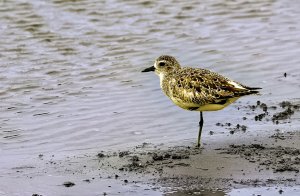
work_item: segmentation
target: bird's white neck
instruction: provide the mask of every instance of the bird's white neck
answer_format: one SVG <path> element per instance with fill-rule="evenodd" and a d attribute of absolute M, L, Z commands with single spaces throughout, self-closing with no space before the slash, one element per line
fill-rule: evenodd
<path fill-rule="evenodd" d="M 159 73 L 160 83 L 160 87 L 163 88 L 162 86 L 164 77 L 164 74 L 163 73 Z"/>

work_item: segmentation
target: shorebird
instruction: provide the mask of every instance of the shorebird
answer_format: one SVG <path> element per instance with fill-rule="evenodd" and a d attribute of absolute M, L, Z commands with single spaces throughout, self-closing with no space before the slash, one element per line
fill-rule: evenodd
<path fill-rule="evenodd" d="M 203 124 L 203 111 L 216 111 L 224 108 L 243 96 L 253 94 L 259 94 L 258 87 L 249 87 L 216 73 L 206 69 L 186 67 L 182 67 L 174 57 L 166 55 L 162 55 L 155 60 L 154 66 L 145 69 L 141 72 L 147 72 L 154 71 L 160 77 L 160 86 L 165 95 L 171 99 L 174 104 L 186 110 L 193 111 L 200 111 L 199 131 L 198 134 L 197 147 L 200 147 L 200 142 Z"/>

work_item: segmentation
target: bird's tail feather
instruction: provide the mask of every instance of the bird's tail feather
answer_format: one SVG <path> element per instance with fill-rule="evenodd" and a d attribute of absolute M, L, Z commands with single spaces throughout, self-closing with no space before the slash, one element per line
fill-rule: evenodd
<path fill-rule="evenodd" d="M 263 88 L 257 87 L 247 87 L 247 89 L 252 90 L 256 90 L 261 89 Z"/>
<path fill-rule="evenodd" d="M 237 95 L 241 96 L 254 94 L 259 95 L 260 95 L 260 91 L 259 93 L 258 89 L 262 89 L 263 88 L 255 87 L 245 87 L 245 89 L 241 91 L 237 92 Z"/>
<path fill-rule="evenodd" d="M 260 94 L 260 92 L 256 90 L 250 90 L 250 94 Z"/>
<path fill-rule="evenodd" d="M 261 95 L 260 94 L 260 92 L 258 90 L 263 88 L 257 87 L 248 87 L 248 89 L 249 89 L 251 94 Z"/>
<path fill-rule="evenodd" d="M 258 90 L 263 88 L 257 87 L 253 87 L 243 86 L 244 88 L 248 90 L 248 94 L 259 94 L 260 92 Z"/>

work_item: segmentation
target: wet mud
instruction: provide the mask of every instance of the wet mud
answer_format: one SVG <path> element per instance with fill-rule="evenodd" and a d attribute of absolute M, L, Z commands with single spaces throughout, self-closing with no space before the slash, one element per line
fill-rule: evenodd
<path fill-rule="evenodd" d="M 274 147 L 266 147 L 260 144 L 252 144 L 250 145 L 230 145 L 229 148 L 217 149 L 219 150 L 223 150 L 222 154 L 223 153 L 227 154 L 238 155 L 243 158 L 250 162 L 257 163 L 260 165 L 264 166 L 267 170 L 271 169 L 275 172 L 293 171 L 298 173 L 300 168 L 300 150 L 296 148 L 278 146 Z"/>
<path fill-rule="evenodd" d="M 112 169 L 116 172 L 118 177 L 126 173 L 128 176 L 137 175 L 149 180 L 143 181 L 159 187 L 170 187 L 179 191 L 185 190 L 185 193 L 195 193 L 207 190 L 229 190 L 234 188 L 249 187 L 295 186 L 300 184 L 299 170 L 300 168 L 300 147 L 299 143 L 300 135 L 299 130 L 289 131 L 283 131 L 279 128 L 274 130 L 271 135 L 257 139 L 250 138 L 246 145 L 241 141 L 232 141 L 232 143 L 224 143 L 220 148 L 210 145 L 205 145 L 200 149 L 193 146 L 175 146 L 166 148 L 164 145 L 158 146 L 146 143 L 127 151 L 115 152 L 109 155 L 105 155 L 98 156 L 104 170 Z M 299 115 L 299 103 L 294 103 L 286 101 L 280 102 L 275 105 L 269 105 L 258 100 L 256 105 L 249 105 L 248 108 L 255 112 L 253 116 L 246 116 L 254 121 L 264 121 L 274 125 L 290 123 L 292 115 Z M 230 134 L 238 132 L 242 133 L 247 131 L 247 126 L 240 124 L 235 124 L 229 123 L 217 123 L 216 127 L 222 127 L 228 130 Z M 213 195 L 211 191 L 209 194 Z"/>

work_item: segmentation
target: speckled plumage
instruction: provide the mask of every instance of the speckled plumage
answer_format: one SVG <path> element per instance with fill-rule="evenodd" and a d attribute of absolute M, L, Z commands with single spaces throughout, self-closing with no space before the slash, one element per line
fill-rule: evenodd
<path fill-rule="evenodd" d="M 186 110 L 199 111 L 201 112 L 200 131 L 199 129 L 198 145 L 200 145 L 200 139 L 203 122 L 202 115 L 202 111 L 213 111 L 222 109 L 232 103 L 243 95 L 257 94 L 259 88 L 254 88 L 248 87 L 232 80 L 217 73 L 205 69 L 186 67 L 181 67 L 177 60 L 174 57 L 166 55 L 162 55 L 155 60 L 154 66 L 146 69 L 142 72 L 153 71 L 160 77 L 160 83 L 162 91 L 178 106 Z"/>
<path fill-rule="evenodd" d="M 161 82 L 161 86 L 164 93 L 172 100 L 177 100 L 176 104 L 184 109 L 188 109 L 191 107 L 203 106 L 207 104 L 219 104 L 224 105 L 233 98 L 237 98 L 244 95 L 256 93 L 246 88 L 245 89 L 235 88 L 233 84 L 228 83 L 230 80 L 216 73 L 203 69 L 198 69 L 185 67 L 178 69 L 165 73 Z"/>
<path fill-rule="evenodd" d="M 175 104 L 184 109 L 191 110 L 200 111 L 217 110 L 225 107 L 240 97 L 246 95 L 258 93 L 257 88 L 251 88 L 229 79 L 217 73 L 215 73 L 205 69 L 185 67 L 181 67 L 174 57 L 164 55 L 159 57 L 156 61 L 155 68 L 156 72 L 161 78 L 161 87 L 163 91 Z M 203 107 L 203 106 L 212 104 L 221 106 L 219 107 Z M 164 62 L 167 64 L 160 68 L 159 63 L 158 62 Z"/>

